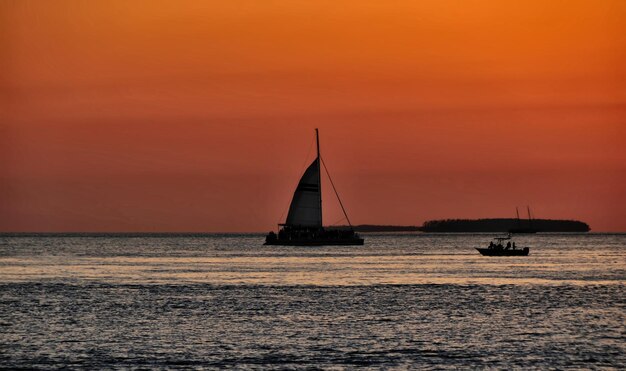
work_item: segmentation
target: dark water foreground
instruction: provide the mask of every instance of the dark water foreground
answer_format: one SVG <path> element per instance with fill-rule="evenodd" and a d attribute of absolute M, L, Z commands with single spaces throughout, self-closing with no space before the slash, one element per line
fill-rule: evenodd
<path fill-rule="evenodd" d="M 7 368 L 259 368 L 299 369 L 309 367 L 350 369 L 361 365 L 374 368 L 578 368 L 626 368 L 626 250 L 623 236 L 532 236 L 520 242 L 536 247 L 528 258 L 485 258 L 470 250 L 470 245 L 485 240 L 485 236 L 372 235 L 366 248 L 271 249 L 258 247 L 259 236 L 151 237 L 4 237 L 0 246 L 0 366 Z M 599 246 L 593 254 L 579 249 L 584 244 Z"/>
<path fill-rule="evenodd" d="M 6 366 L 25 367 L 56 367 L 62 365 L 92 368 L 106 367 L 232 366 L 295 367 L 306 365 L 352 367 L 362 365 L 386 367 L 408 365 L 443 367 L 566 367 L 623 366 L 625 361 L 624 332 L 624 289 L 620 286 L 508 286 L 416 285 L 325 287 L 217 286 L 199 284 L 178 286 L 114 285 L 92 284 L 87 285 L 26 283 L 3 285 L 2 290 L 2 340 L 0 361 Z"/>

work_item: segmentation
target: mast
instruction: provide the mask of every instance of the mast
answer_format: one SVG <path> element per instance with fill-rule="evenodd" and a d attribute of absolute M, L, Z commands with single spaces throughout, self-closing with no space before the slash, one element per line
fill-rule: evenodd
<path fill-rule="evenodd" d="M 316 136 L 317 158 L 318 175 L 319 195 L 319 202 L 320 218 L 320 222 L 322 229 L 323 227 L 323 222 L 322 215 L 323 217 L 322 206 L 322 191 L 321 186 L 322 188 L 321 177 L 321 159 L 320 150 L 319 135 L 319 131 L 317 127 L 315 130 Z"/>
<path fill-rule="evenodd" d="M 529 225 L 531 229 L 532 227 L 532 221 L 531 212 L 529 207 L 527 204 L 527 209 L 528 215 Z"/>

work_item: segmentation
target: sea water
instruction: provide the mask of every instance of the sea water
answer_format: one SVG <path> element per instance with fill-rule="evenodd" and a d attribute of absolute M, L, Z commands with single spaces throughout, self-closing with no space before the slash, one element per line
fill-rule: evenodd
<path fill-rule="evenodd" d="M 77 235 L 0 235 L 0 368 L 203 368 L 290 369 L 313 368 L 350 369 L 357 367 L 382 368 L 470 368 L 577 369 L 626 367 L 626 234 L 537 234 L 516 237 L 517 247 L 530 246 L 529 257 L 483 257 L 473 248 L 487 245 L 492 235 L 480 234 L 365 234 L 366 246 L 338 247 L 292 247 L 262 246 L 264 236 L 256 234 L 132 235 L 126 234 Z"/>

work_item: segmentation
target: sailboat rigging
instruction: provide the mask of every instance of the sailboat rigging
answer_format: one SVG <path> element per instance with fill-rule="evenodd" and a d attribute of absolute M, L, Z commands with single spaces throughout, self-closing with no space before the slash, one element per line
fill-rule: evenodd
<path fill-rule="evenodd" d="M 320 154 L 319 131 L 315 128 L 316 138 L 317 156 L 305 171 L 301 178 L 295 191 L 291 202 L 285 223 L 279 225 L 279 233 L 271 232 L 266 236 L 265 245 L 319 246 L 324 245 L 363 245 L 364 241 L 353 229 L 345 209 L 326 166 Z M 332 187 L 339 201 L 342 210 L 349 225 L 349 229 L 324 229 L 322 219 L 322 202 L 321 175 L 322 165 L 328 176 Z"/>
<path fill-rule="evenodd" d="M 531 234 L 536 233 L 538 232 L 537 228 L 533 228 L 533 219 L 531 213 L 530 207 L 528 206 L 527 205 L 528 219 L 528 226 L 526 227 L 522 226 L 521 219 L 520 219 L 518 207 L 516 207 L 517 223 L 517 227 L 511 228 L 509 229 L 509 233 L 518 234 Z"/>

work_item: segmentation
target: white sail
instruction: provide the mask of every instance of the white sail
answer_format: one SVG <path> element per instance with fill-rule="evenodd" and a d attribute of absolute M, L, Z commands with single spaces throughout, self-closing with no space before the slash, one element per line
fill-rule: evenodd
<path fill-rule="evenodd" d="M 321 193 L 320 180 L 320 173 L 319 158 L 316 158 L 313 162 L 307 169 L 301 178 L 293 197 L 285 224 L 291 226 L 316 227 L 322 227 Z"/>

